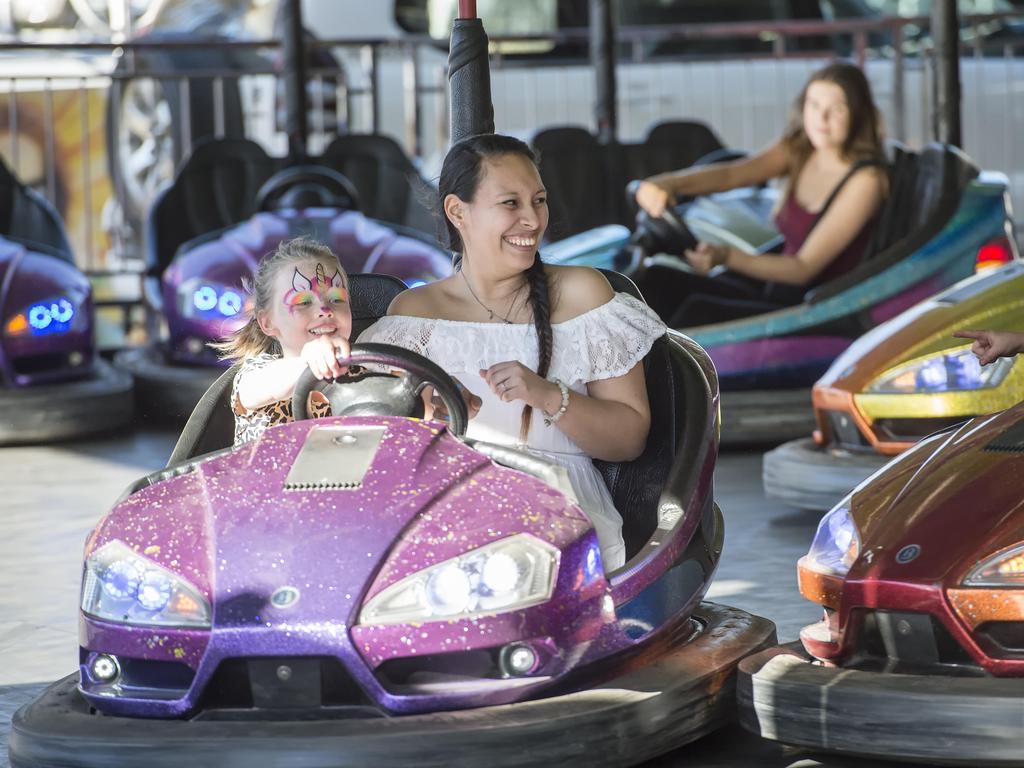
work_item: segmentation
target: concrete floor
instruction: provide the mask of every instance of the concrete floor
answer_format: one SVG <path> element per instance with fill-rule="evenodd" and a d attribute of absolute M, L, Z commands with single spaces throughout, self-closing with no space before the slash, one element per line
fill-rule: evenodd
<path fill-rule="evenodd" d="M 0 516 L 5 528 L 0 540 L 0 642 L 0 765 L 6 764 L 6 741 L 11 714 L 50 682 L 71 672 L 77 665 L 77 610 L 82 547 L 86 533 L 132 480 L 163 465 L 176 439 L 175 433 L 148 431 L 100 440 L 49 447 L 11 447 L 0 449 L 3 477 L 0 483 Z M 819 515 L 797 512 L 765 499 L 761 491 L 761 458 L 759 452 L 726 453 L 720 458 L 716 478 L 716 495 L 727 521 L 726 549 L 708 597 L 775 620 L 780 640 L 794 640 L 801 626 L 818 619 L 818 609 L 800 597 L 796 589 L 795 562 L 807 550 Z M 731 766 L 778 768 L 809 768 L 816 766 L 859 768 L 890 765 L 876 761 L 818 757 L 760 740 L 733 726 L 711 735 L 686 748 L 648 764 L 653 767 L 725 768 Z"/>

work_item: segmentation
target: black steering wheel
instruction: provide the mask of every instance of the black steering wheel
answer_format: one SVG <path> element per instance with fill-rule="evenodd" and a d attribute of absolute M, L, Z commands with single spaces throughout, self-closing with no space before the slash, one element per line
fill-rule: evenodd
<path fill-rule="evenodd" d="M 303 165 L 287 168 L 276 173 L 262 184 L 256 195 L 255 208 L 259 211 L 271 211 L 286 207 L 333 207 L 356 211 L 360 210 L 359 195 L 353 183 L 342 174 L 330 168 L 312 165 Z"/>
<path fill-rule="evenodd" d="M 457 436 L 465 435 L 468 424 L 468 410 L 454 379 L 436 364 L 419 354 L 400 347 L 386 344 L 366 343 L 353 345 L 347 359 L 339 357 L 339 362 L 348 366 L 380 365 L 398 372 L 398 375 L 364 370 L 334 381 L 318 380 L 309 368 L 300 377 L 295 386 L 292 401 L 292 412 L 295 420 L 308 419 L 308 395 L 314 390 L 322 391 L 328 398 L 334 416 L 369 415 L 423 416 L 422 392 L 427 385 L 433 387 L 447 409 L 449 414 L 448 429 Z"/>
<path fill-rule="evenodd" d="M 641 209 L 637 212 L 636 225 L 632 241 L 635 245 L 639 245 L 648 254 L 663 252 L 681 257 L 685 250 L 697 247 L 698 240 L 685 223 L 678 209 L 668 205 L 659 218 L 651 216 Z M 628 199 L 635 201 L 636 192 L 642 180 L 635 180 L 626 185 Z"/>

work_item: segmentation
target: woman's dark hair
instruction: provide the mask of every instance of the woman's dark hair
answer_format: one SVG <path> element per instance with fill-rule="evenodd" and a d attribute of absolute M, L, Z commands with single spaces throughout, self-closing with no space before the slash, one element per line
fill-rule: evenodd
<path fill-rule="evenodd" d="M 788 177 L 790 188 L 814 150 L 803 126 L 803 110 L 808 88 L 815 82 L 825 82 L 837 85 L 844 93 L 849 114 L 849 129 L 842 148 L 843 156 L 852 161 L 872 161 L 884 165 L 885 155 L 883 142 L 884 134 L 882 119 L 872 96 L 870 85 L 862 70 L 854 64 L 840 61 L 828 65 L 814 72 L 807 81 L 793 105 L 789 125 L 783 139 L 791 159 Z"/>
<path fill-rule="evenodd" d="M 438 183 L 438 199 L 439 239 L 452 251 L 456 269 L 461 269 L 464 245 L 460 233 L 444 212 L 443 204 L 448 195 L 453 194 L 464 202 L 473 202 L 484 173 L 484 162 L 508 155 L 520 155 L 537 166 L 537 158 L 528 145 L 515 138 L 498 134 L 480 134 L 465 138 L 452 146 L 445 157 Z M 528 300 L 538 338 L 539 357 L 536 373 L 546 379 L 550 366 L 553 349 L 553 334 L 551 324 L 551 298 L 547 275 L 538 252 L 526 274 L 529 291 Z M 526 405 L 523 410 L 520 431 L 520 441 L 525 442 L 528 435 L 533 407 Z"/>

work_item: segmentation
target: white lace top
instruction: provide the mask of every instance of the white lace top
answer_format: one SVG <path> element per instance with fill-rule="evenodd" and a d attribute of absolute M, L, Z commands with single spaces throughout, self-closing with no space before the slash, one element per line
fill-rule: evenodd
<path fill-rule="evenodd" d="M 517 445 L 523 402 L 504 402 L 488 388 L 479 371 L 498 363 L 517 360 L 535 369 L 538 358 L 537 334 L 534 325 L 444 320 L 399 315 L 383 317 L 360 335 L 358 341 L 392 344 L 420 353 L 457 378 L 483 401 L 478 415 L 469 421 L 468 437 L 505 445 Z M 623 376 L 646 355 L 655 340 L 665 334 L 665 325 L 647 305 L 627 294 L 618 293 L 608 302 L 567 321 L 553 324 L 553 353 L 548 377 L 559 379 L 576 392 L 587 395 L 587 382 Z M 601 478 L 589 457 L 555 425 L 546 426 L 538 409 L 534 409 L 526 447 L 565 466 L 582 508 L 592 517 L 600 541 L 605 568 L 611 571 L 623 564 L 625 552 L 621 536 L 621 519 Z"/>

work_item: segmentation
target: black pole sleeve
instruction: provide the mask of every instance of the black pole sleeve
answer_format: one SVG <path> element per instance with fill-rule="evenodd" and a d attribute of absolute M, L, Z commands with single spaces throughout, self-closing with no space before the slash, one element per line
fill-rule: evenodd
<path fill-rule="evenodd" d="M 289 152 L 293 162 L 300 163 L 306 160 L 308 132 L 308 116 L 306 86 L 306 68 L 305 43 L 300 0 L 287 0 L 287 5 L 283 20 L 282 38 L 283 46 L 283 72 L 285 92 L 286 112 L 285 130 L 288 138 Z"/>
<path fill-rule="evenodd" d="M 959 60 L 959 27 L 956 0 L 936 0 L 933 4 L 931 22 L 935 47 L 935 86 L 933 114 L 933 132 L 937 140 L 961 147 L 961 94 Z"/>
<path fill-rule="evenodd" d="M 494 132 L 494 121 L 489 72 L 488 49 L 488 39 L 480 19 L 456 19 L 452 29 L 448 70 L 450 97 L 451 139 L 452 144 L 471 135 Z"/>
<path fill-rule="evenodd" d="M 590 57 L 596 80 L 596 92 L 595 113 L 599 141 L 603 144 L 611 144 L 617 140 L 617 98 L 615 37 L 614 22 L 612 11 L 612 0 L 590 0 Z"/>

